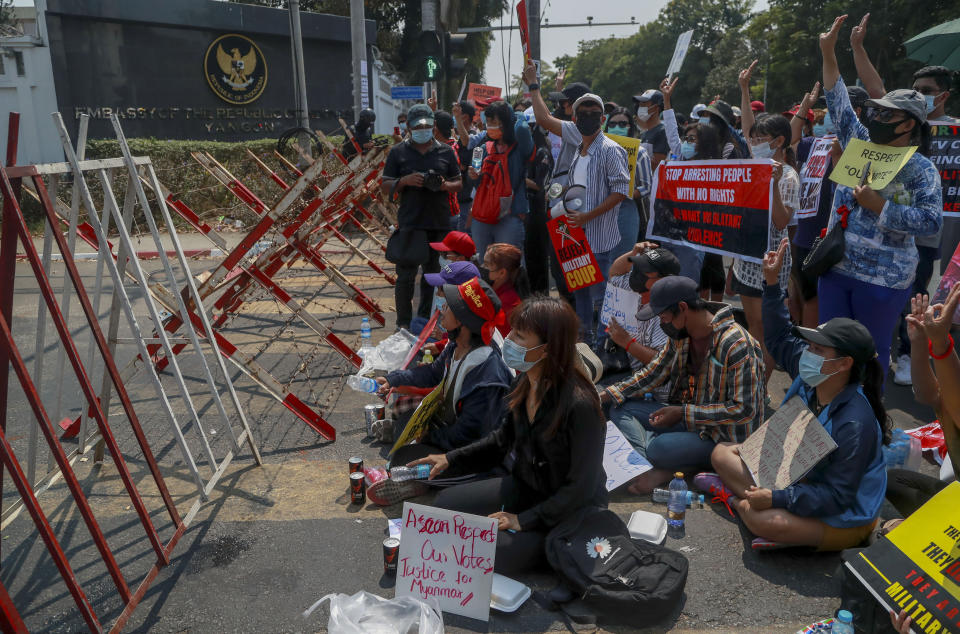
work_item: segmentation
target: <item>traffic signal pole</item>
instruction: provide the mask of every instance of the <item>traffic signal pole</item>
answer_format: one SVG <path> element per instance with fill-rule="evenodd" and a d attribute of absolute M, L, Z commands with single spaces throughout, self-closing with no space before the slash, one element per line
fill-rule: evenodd
<path fill-rule="evenodd" d="M 297 96 L 297 127 L 310 129 L 305 74 L 305 70 L 299 4 L 299 0 L 289 0 L 288 6 L 291 31 L 293 66 Z M 303 146 L 308 151 L 309 146 Z"/>
<path fill-rule="evenodd" d="M 353 95 L 354 123 L 363 107 L 363 92 L 362 69 L 363 63 L 366 59 L 366 45 L 363 0 L 351 0 L 350 7 L 352 55 Z"/>

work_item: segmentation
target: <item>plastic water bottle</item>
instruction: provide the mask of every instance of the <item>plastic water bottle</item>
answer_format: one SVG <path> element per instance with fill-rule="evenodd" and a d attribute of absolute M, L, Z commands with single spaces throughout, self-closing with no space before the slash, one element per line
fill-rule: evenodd
<path fill-rule="evenodd" d="M 671 496 L 671 491 L 667 489 L 655 488 L 652 495 L 653 502 L 657 503 L 668 504 Z M 686 505 L 688 508 L 692 508 L 694 497 L 693 491 L 687 491 L 686 498 Z"/>
<path fill-rule="evenodd" d="M 906 461 L 905 468 L 916 471 L 920 469 L 922 458 L 922 447 L 921 442 L 919 439 L 907 434 L 908 442 L 908 456 Z"/>
<path fill-rule="evenodd" d="M 670 495 L 668 503 L 668 524 L 670 528 L 676 531 L 681 531 L 684 529 L 685 515 L 688 494 L 689 492 L 682 472 L 676 472 L 674 478 L 669 485 Z"/>
<path fill-rule="evenodd" d="M 647 402 L 653 402 L 653 394 L 650 392 L 648 392 L 643 395 L 643 400 Z"/>
<path fill-rule="evenodd" d="M 431 467 L 426 464 L 421 464 L 414 467 L 399 466 L 390 469 L 390 477 L 393 481 L 398 482 L 409 480 L 424 480 L 429 478 Z"/>
<path fill-rule="evenodd" d="M 361 344 L 360 349 L 357 354 L 362 358 L 364 358 L 368 351 L 372 349 L 371 340 L 371 328 L 369 318 L 365 316 L 361 321 Z"/>
<path fill-rule="evenodd" d="M 484 155 L 484 150 L 483 146 L 478 146 L 473 150 L 472 161 L 472 165 L 473 169 L 479 171 L 482 166 Z"/>
<path fill-rule="evenodd" d="M 423 354 L 422 359 L 422 365 L 428 365 L 434 363 L 434 358 L 430 350 L 426 349 Z"/>
<path fill-rule="evenodd" d="M 832 624 L 831 633 L 834 634 L 853 634 L 856 633 L 852 624 L 853 617 L 852 613 L 846 610 L 840 610 L 837 615 L 837 620 Z"/>
<path fill-rule="evenodd" d="M 372 378 L 355 375 L 350 375 L 347 380 L 347 385 L 352 389 L 359 392 L 376 393 L 379 388 L 379 383 Z"/>

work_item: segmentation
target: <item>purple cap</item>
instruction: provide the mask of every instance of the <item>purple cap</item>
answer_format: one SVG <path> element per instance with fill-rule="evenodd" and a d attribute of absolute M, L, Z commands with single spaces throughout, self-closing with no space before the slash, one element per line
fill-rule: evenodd
<path fill-rule="evenodd" d="M 429 273 L 424 275 L 424 279 L 432 286 L 439 287 L 445 284 L 459 285 L 481 275 L 476 265 L 469 261 L 459 261 L 457 262 L 452 262 L 442 265 L 440 273 Z"/>

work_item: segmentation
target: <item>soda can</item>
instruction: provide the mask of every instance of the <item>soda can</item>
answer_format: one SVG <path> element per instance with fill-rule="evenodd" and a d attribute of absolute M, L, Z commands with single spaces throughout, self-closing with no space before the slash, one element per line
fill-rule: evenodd
<path fill-rule="evenodd" d="M 350 489 L 351 503 L 356 504 L 363 504 L 366 499 L 364 476 L 362 471 L 350 473 Z"/>
<path fill-rule="evenodd" d="M 349 469 L 349 473 L 362 472 L 363 470 L 363 459 L 358 456 L 353 456 L 348 461 Z"/>
<path fill-rule="evenodd" d="M 400 540 L 391 536 L 383 541 L 384 573 L 390 576 L 395 576 L 397 572 L 397 568 L 399 552 Z"/>
<path fill-rule="evenodd" d="M 385 416 L 385 405 L 381 404 L 369 404 L 364 407 L 364 413 L 366 429 L 366 433 L 368 438 L 373 436 L 372 427 L 374 422 L 383 419 Z"/>

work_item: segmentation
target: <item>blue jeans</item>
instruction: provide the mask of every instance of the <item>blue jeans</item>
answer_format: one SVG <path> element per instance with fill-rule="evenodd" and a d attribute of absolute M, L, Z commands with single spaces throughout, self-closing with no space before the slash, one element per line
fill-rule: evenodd
<path fill-rule="evenodd" d="M 673 243 L 663 242 L 661 246 L 673 253 L 679 261 L 681 267 L 679 275 L 687 277 L 700 285 L 701 272 L 705 256 L 705 252 L 696 249 L 692 247 L 679 245 Z"/>
<path fill-rule="evenodd" d="M 654 436 L 654 429 L 649 423 L 649 416 L 654 412 L 662 408 L 663 404 L 654 400 L 646 401 L 641 398 L 630 398 L 621 405 L 614 405 L 610 407 L 608 419 L 617 427 L 632 446 L 641 454 L 646 455 L 646 449 L 649 442 Z"/>
<path fill-rule="evenodd" d="M 621 204 L 618 213 L 618 228 L 620 233 L 621 239 L 620 243 L 612 250 L 611 262 L 633 248 L 636 243 L 635 237 L 637 236 L 640 226 L 640 218 L 636 203 L 632 198 L 627 198 Z"/>
<path fill-rule="evenodd" d="M 691 432 L 687 430 L 685 425 L 681 423 L 673 427 L 662 430 L 658 429 L 658 433 L 647 443 L 646 458 L 655 468 L 673 471 L 685 469 L 689 471 L 704 470 L 712 470 L 710 456 L 715 447 L 716 443 L 710 439 L 701 438 L 698 432 Z"/>
<path fill-rule="evenodd" d="M 602 302 L 604 298 L 608 274 L 612 259 L 613 250 L 600 253 L 594 253 L 597 263 L 605 281 L 574 291 L 575 311 L 580 321 L 580 339 L 589 345 L 594 346 L 596 338 L 596 322 L 594 318 L 595 311 Z"/>
<path fill-rule="evenodd" d="M 471 224 L 471 235 L 476 246 L 478 258 L 482 261 L 486 249 L 490 244 L 499 243 L 511 244 L 523 250 L 524 238 L 524 224 L 518 216 L 512 214 L 503 218 L 496 224 L 489 224 L 473 220 Z"/>
<path fill-rule="evenodd" d="M 455 224 L 451 222 L 452 229 L 470 234 L 472 227 L 472 222 L 470 227 L 466 227 L 467 220 L 469 219 L 473 201 L 469 200 L 470 201 L 460 201 L 460 213 L 457 219 L 457 223 Z"/>

